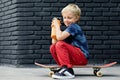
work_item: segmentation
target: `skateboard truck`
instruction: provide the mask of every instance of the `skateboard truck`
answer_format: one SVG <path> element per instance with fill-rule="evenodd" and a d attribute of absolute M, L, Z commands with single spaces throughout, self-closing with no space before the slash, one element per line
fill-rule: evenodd
<path fill-rule="evenodd" d="M 93 68 L 93 74 L 98 77 L 99 77 L 103 76 L 102 72 L 99 70 L 102 68 L 94 67 Z"/>

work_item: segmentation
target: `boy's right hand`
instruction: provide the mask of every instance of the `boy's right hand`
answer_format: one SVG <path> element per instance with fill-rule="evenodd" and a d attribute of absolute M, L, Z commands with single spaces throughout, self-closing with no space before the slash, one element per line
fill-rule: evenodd
<path fill-rule="evenodd" d="M 52 27 L 53 25 L 56 29 L 56 27 L 60 27 L 61 25 L 61 21 L 56 18 L 55 17 L 52 21 Z"/>

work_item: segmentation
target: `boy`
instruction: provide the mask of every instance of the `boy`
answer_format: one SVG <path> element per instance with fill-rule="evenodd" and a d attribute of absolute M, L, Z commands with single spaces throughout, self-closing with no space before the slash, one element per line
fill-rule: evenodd
<path fill-rule="evenodd" d="M 76 23 L 78 22 L 80 18 L 81 12 L 80 8 L 75 4 L 70 4 L 68 5 L 64 8 L 63 8 L 61 12 L 63 19 L 63 21 L 65 25 L 67 28 L 63 31 L 62 32 L 60 28 L 61 24 L 60 21 L 59 21 L 56 19 L 52 20 L 52 22 L 51 26 L 54 26 L 55 27 L 56 35 L 56 39 L 52 38 L 52 45 L 50 47 L 50 51 L 53 58 L 54 58 L 58 65 L 62 66 L 61 67 L 53 76 L 52 74 L 52 78 L 64 79 L 67 78 L 73 78 L 75 77 L 73 69 L 72 70 L 73 65 L 85 65 L 87 64 L 89 55 L 87 42 L 85 37 L 82 31 L 80 26 Z"/>

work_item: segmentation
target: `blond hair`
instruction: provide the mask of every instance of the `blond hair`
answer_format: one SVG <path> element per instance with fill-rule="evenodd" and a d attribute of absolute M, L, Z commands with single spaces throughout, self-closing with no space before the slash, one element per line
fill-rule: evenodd
<path fill-rule="evenodd" d="M 81 9 L 77 6 L 79 5 L 73 4 L 68 4 L 67 6 L 62 9 L 61 13 L 65 12 L 66 11 L 71 11 L 76 17 L 76 19 L 77 17 L 79 21 L 81 14 Z"/>

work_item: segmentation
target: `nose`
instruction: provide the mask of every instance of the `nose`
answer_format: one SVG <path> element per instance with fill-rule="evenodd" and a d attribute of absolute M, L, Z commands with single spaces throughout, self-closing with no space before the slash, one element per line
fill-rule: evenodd
<path fill-rule="evenodd" d="M 68 20 L 69 19 L 64 19 L 64 22 L 67 22 Z"/>

